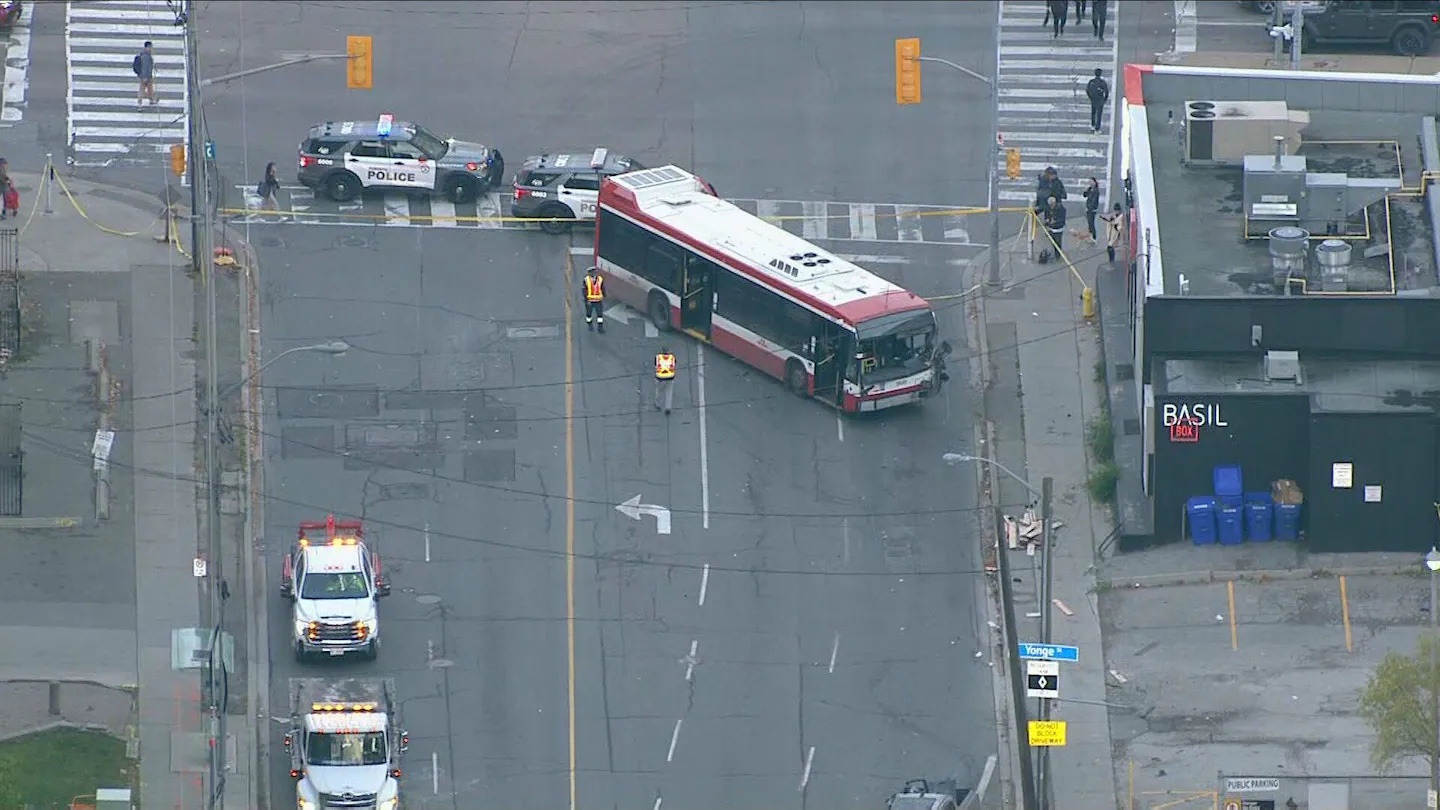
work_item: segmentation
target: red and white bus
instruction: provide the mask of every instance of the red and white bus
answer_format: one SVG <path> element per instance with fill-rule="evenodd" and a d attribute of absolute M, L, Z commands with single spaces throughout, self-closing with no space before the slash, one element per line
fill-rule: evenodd
<path fill-rule="evenodd" d="M 937 392 L 945 379 L 944 359 L 951 347 L 937 341 L 937 322 L 929 302 L 711 194 L 703 180 L 677 167 L 667 166 L 608 177 L 601 183 L 594 254 L 613 297 L 645 313 L 662 330 L 679 329 L 783 381 L 799 395 L 817 398 L 847 412 L 878 410 L 915 401 Z"/>

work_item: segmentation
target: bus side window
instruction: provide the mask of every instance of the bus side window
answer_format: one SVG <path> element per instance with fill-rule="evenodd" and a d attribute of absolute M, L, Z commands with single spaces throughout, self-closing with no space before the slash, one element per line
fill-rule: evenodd
<path fill-rule="evenodd" d="M 598 216 L 599 242 L 600 256 L 628 271 L 641 274 L 643 267 L 648 234 L 642 229 L 618 215 L 602 210 Z"/>
<path fill-rule="evenodd" d="M 644 268 L 641 273 L 646 279 L 671 292 L 678 292 L 683 255 L 679 248 L 659 238 L 653 238 L 647 249 Z"/>

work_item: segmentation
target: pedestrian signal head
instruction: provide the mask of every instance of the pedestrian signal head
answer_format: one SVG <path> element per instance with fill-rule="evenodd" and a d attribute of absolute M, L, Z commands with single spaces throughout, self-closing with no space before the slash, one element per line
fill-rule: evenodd
<path fill-rule="evenodd" d="M 921 47 L 919 38 L 900 38 L 895 40 L 895 87 L 897 104 L 903 105 L 918 104 L 922 101 L 920 66 Z"/>
<path fill-rule="evenodd" d="M 186 170 L 186 149 L 184 144 L 173 144 L 170 148 L 170 160 L 172 172 L 177 176 L 183 176 Z"/>
<path fill-rule="evenodd" d="M 1006 150 L 1006 173 L 1008 178 L 1013 179 L 1018 179 L 1021 175 L 1021 159 L 1020 150 L 1016 148 L 1010 148 Z"/>

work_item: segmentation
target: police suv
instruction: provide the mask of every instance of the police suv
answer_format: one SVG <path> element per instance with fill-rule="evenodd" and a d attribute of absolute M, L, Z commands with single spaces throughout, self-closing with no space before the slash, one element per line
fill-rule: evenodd
<path fill-rule="evenodd" d="M 417 124 L 395 120 L 393 115 L 386 114 L 371 122 L 328 122 L 314 126 L 299 148 L 297 177 L 301 184 L 320 191 L 336 202 L 351 201 L 368 189 L 441 191 L 453 203 L 468 203 L 501 183 L 505 164 L 499 151 L 477 143 L 440 138 Z"/>
<path fill-rule="evenodd" d="M 600 183 L 606 177 L 643 169 L 641 165 L 629 158 L 611 154 L 608 149 L 600 148 L 589 154 L 544 154 L 527 158 L 514 179 L 511 213 L 514 217 L 542 219 L 539 226 L 548 233 L 562 233 L 570 229 L 572 223 L 564 220 L 594 221 L 596 215 Z"/>

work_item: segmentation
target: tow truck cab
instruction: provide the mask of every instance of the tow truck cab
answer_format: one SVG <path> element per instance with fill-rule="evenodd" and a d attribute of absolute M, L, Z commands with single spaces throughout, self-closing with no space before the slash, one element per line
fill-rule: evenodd
<path fill-rule="evenodd" d="M 302 661 L 313 655 L 340 657 L 353 652 L 373 660 L 379 654 L 380 640 L 378 617 L 378 600 L 390 593 L 390 585 L 381 572 L 380 557 L 369 550 L 364 541 L 362 524 L 358 521 L 337 521 L 332 514 L 325 522 L 301 522 L 296 544 L 284 561 L 281 580 L 281 595 L 292 601 L 292 643 L 296 659 Z"/>
<path fill-rule="evenodd" d="M 886 803 L 887 810 L 957 810 L 969 795 L 969 790 L 956 787 L 951 783 L 938 783 L 933 785 L 924 779 L 915 779 L 907 781 L 901 791 L 891 796 Z"/>
<path fill-rule="evenodd" d="M 283 740 L 290 759 L 290 776 L 296 780 L 296 799 L 299 810 L 396 810 L 399 806 L 400 757 L 408 748 L 408 735 L 401 726 L 394 684 L 391 679 L 345 679 L 334 681 L 318 679 L 295 679 L 291 681 L 291 725 Z"/>

